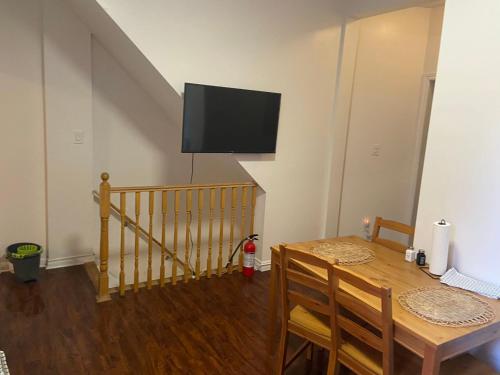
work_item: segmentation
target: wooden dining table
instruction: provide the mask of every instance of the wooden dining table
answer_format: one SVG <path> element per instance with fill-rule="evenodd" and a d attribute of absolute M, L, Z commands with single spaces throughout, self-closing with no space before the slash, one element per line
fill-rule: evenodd
<path fill-rule="evenodd" d="M 374 251 L 375 255 L 375 260 L 364 264 L 335 266 L 373 283 L 392 288 L 392 309 L 394 325 L 394 340 L 423 359 L 422 375 L 435 375 L 439 374 L 441 362 L 458 355 L 471 350 L 495 339 L 500 339 L 500 301 L 491 299 L 477 295 L 477 297 L 489 304 L 497 317 L 489 323 L 481 325 L 465 327 L 446 327 L 430 323 L 403 309 L 397 300 L 400 294 L 411 289 L 422 287 L 442 285 L 439 280 L 432 278 L 417 267 L 415 262 L 406 262 L 403 254 L 375 243 L 366 241 L 356 236 L 350 236 L 288 244 L 288 248 L 307 251 L 321 243 L 332 243 L 343 241 L 361 245 Z M 271 337 L 274 337 L 274 332 L 277 315 L 277 302 L 279 262 L 279 246 L 272 246 L 270 304 Z M 375 308 L 380 309 L 379 302 L 373 297 L 347 284 L 340 284 L 341 288 L 355 297 L 361 299 Z M 316 277 L 327 280 L 327 270 L 297 262 L 297 265 Z"/>

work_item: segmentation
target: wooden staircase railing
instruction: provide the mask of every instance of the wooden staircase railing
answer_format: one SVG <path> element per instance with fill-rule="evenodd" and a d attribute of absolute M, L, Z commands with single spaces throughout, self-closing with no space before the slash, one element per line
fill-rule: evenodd
<path fill-rule="evenodd" d="M 137 227 L 143 239 L 149 240 L 149 235 L 148 231 L 141 226 L 136 223 L 132 218 L 127 215 L 124 216 L 125 222 L 124 226 L 135 232 L 136 228 Z M 121 221 L 121 213 L 119 207 L 110 202 L 110 206 L 111 212 L 117 219 Z M 158 239 L 153 236 L 152 239 L 154 245 L 161 249 L 162 243 Z M 100 204 L 100 196 L 97 191 L 93 191 L 93 195 L 96 202 Z M 177 259 L 178 268 L 184 269 L 184 262 L 179 258 Z M 172 251 L 167 247 L 165 247 L 165 251 L 171 258 L 173 255 Z"/>
<path fill-rule="evenodd" d="M 145 285 L 149 290 L 156 281 L 162 287 L 167 283 L 165 261 L 166 253 L 171 256 L 172 264 L 170 281 L 174 286 L 181 277 L 186 284 L 193 275 L 198 280 L 203 276 L 210 278 L 214 273 L 220 277 L 223 273 L 224 258 L 228 261 L 235 242 L 235 224 L 239 215 L 239 237 L 243 239 L 254 231 L 254 222 L 257 186 L 254 182 L 242 183 L 200 184 L 161 186 L 110 187 L 108 173 L 102 173 L 99 195 L 95 192 L 94 196 L 99 199 L 100 211 L 100 261 L 97 292 L 97 302 L 110 301 L 109 274 L 109 217 L 114 212 L 120 219 L 120 239 L 119 252 L 120 256 L 119 293 L 123 297 L 127 286 L 125 282 L 125 227 L 131 224 L 134 230 L 134 244 L 133 291 L 137 292 L 142 284 L 139 279 L 140 237 L 147 238 L 147 278 Z M 168 202 L 169 195 L 173 202 L 173 249 L 167 249 L 167 219 L 169 212 Z M 155 217 L 155 201 L 159 197 L 161 204 L 161 240 L 159 241 L 153 236 Z M 179 218 L 182 212 L 185 218 L 184 260 L 177 258 L 180 249 L 179 232 Z M 159 280 L 153 280 L 153 243 L 161 249 Z M 146 193 L 148 198 L 148 230 L 140 226 L 141 213 L 141 199 Z M 229 240 L 224 242 L 224 228 L 226 212 L 226 198 L 230 200 L 229 221 Z M 206 212 L 208 216 L 208 240 L 206 246 L 202 249 L 202 223 Z M 127 195 L 133 195 L 135 220 L 127 215 Z M 202 272 L 201 251 L 207 251 L 206 272 Z M 196 241 L 192 239 L 191 226 L 194 216 L 196 221 Z M 214 247 L 213 241 L 217 238 L 214 223 L 218 218 L 218 247 Z M 190 265 L 190 255 L 194 250 L 196 254 L 194 271 Z M 244 255 L 240 252 L 238 263 L 238 271 L 242 270 Z M 119 207 L 112 203 L 112 195 L 119 195 Z M 180 210 L 181 196 L 183 196 L 186 210 Z M 212 256 L 216 255 L 217 268 L 212 267 Z M 193 191 L 195 195 L 195 213 L 193 216 Z M 250 210 L 246 208 L 250 189 Z M 234 266 L 230 263 L 227 271 L 232 272 Z M 177 276 L 178 268 L 183 271 L 183 276 Z M 227 197 L 225 192 L 231 189 L 231 195 Z M 227 256 L 224 252 L 224 246 L 228 247 Z M 218 249 L 218 253 L 212 254 L 214 249 Z M 204 203 L 207 197 L 208 209 Z M 217 196 L 219 204 L 216 208 Z M 245 226 L 249 219 L 248 228 Z"/>
<path fill-rule="evenodd" d="M 140 235 L 144 239 L 149 240 L 149 236 L 148 231 L 136 223 L 134 219 L 127 215 L 125 215 L 125 227 L 126 227 L 135 232 L 135 228 L 138 227 Z M 120 208 L 115 205 L 111 202 L 110 203 L 111 213 L 119 220 L 121 220 Z M 100 204 L 101 198 L 97 191 L 93 191 L 92 193 L 96 202 Z M 153 235 L 153 245 L 155 245 L 161 249 L 161 242 L 159 241 Z M 179 258 L 177 258 L 177 264 L 179 268 L 184 268 L 184 262 Z M 168 247 L 165 247 L 165 252 L 171 257 L 174 255 L 171 250 L 168 249 Z"/>

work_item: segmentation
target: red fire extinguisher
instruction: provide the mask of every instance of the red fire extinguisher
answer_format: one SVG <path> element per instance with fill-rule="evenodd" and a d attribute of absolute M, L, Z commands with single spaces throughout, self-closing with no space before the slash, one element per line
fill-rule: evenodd
<path fill-rule="evenodd" d="M 234 256 L 236 254 L 246 240 L 245 246 L 244 244 L 243 248 L 243 275 L 247 277 L 251 277 L 255 271 L 255 255 L 256 247 L 254 241 L 258 240 L 258 234 L 252 234 L 240 241 L 240 242 L 232 254 L 226 266 L 226 268 L 231 264 Z"/>
<path fill-rule="evenodd" d="M 244 253 L 243 264 L 243 268 L 242 272 L 244 276 L 249 277 L 250 277 L 254 274 L 255 270 L 255 255 L 256 247 L 252 237 L 245 244 L 243 249 Z"/>

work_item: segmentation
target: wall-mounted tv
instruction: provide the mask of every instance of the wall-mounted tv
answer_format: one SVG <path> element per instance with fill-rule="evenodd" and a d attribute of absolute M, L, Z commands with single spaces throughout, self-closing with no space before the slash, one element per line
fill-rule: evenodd
<path fill-rule="evenodd" d="M 186 83 L 184 93 L 182 148 L 182 153 L 275 153 L 279 117 L 281 94 L 268 92 Z"/>

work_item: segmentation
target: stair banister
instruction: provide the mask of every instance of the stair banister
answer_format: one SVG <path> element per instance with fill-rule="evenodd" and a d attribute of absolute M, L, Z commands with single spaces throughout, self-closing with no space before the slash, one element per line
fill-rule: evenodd
<path fill-rule="evenodd" d="M 109 227 L 110 205 L 110 184 L 108 183 L 109 177 L 108 173 L 105 172 L 101 174 L 100 195 L 100 222 L 101 226 L 100 237 L 100 262 L 98 284 L 98 290 L 97 301 L 102 302 L 110 300 L 109 287 L 108 265 L 109 255 Z"/>
<path fill-rule="evenodd" d="M 93 193 L 100 206 L 100 235 L 99 266 L 97 282 L 97 302 L 110 301 L 110 294 L 119 291 L 120 296 L 125 296 L 126 290 L 131 289 L 136 293 L 143 287 L 149 289 L 158 284 L 161 288 L 168 282 L 175 286 L 178 280 L 190 281 L 193 276 L 198 280 L 204 275 L 209 279 L 215 272 L 219 278 L 226 272 L 226 267 L 222 267 L 225 257 L 224 250 L 227 246 L 229 260 L 235 234 L 235 224 L 240 226 L 240 236 L 245 238 L 249 219 L 249 229 L 253 232 L 257 186 L 254 182 L 151 186 L 130 186 L 120 187 L 110 186 L 108 173 L 103 172 L 101 178 L 99 193 Z M 133 254 L 133 282 L 126 280 L 125 269 L 126 248 L 125 243 L 125 230 L 126 226 L 134 228 Z M 119 260 L 116 260 L 115 241 L 110 255 L 110 233 L 109 220 L 112 213 L 120 219 Z M 147 240 L 147 280 L 141 280 L 139 272 L 140 242 L 141 238 Z M 155 194 L 161 199 L 161 224 L 161 242 L 156 239 L 153 234 L 155 215 Z M 173 241 L 172 253 L 167 247 L 166 240 L 169 192 L 173 202 L 172 212 L 173 216 L 173 233 L 169 236 Z M 208 212 L 208 242 L 202 246 L 202 224 L 204 213 L 204 198 L 206 194 L 209 199 Z M 149 196 L 144 203 L 150 202 L 148 207 L 144 207 L 149 217 L 148 229 L 142 228 L 139 222 L 141 215 L 141 194 Z M 228 240 L 224 236 L 226 192 L 231 190 L 230 201 Z M 127 195 L 135 199 L 134 211 L 135 220 L 128 216 L 126 207 Z M 153 264 L 153 245 L 158 246 L 161 252 L 159 266 Z M 172 259 L 171 276 L 167 278 L 165 263 L 167 253 Z M 119 286 L 110 288 L 109 275 L 119 274 Z M 179 233 L 183 217 L 185 221 L 185 239 L 181 240 Z M 207 250 L 206 270 L 202 270 L 201 255 Z M 218 254 L 213 254 L 217 259 L 217 268 L 212 267 L 212 253 L 218 246 Z M 248 188 L 251 188 L 250 214 L 247 218 Z M 115 206 L 111 201 L 112 194 L 121 199 L 119 207 Z M 195 219 L 197 223 L 196 236 L 191 231 L 191 224 Z M 195 268 L 191 266 L 190 261 L 193 251 L 196 255 Z M 158 266 L 161 274 L 153 280 L 153 270 Z M 240 254 L 237 270 L 242 270 L 243 258 Z M 217 239 L 214 225 L 217 219 L 219 226 L 219 235 Z M 181 208 L 181 196 L 185 205 L 185 210 Z M 233 270 L 231 263 L 227 269 L 229 273 Z M 241 209 L 241 216 L 236 215 L 237 209 Z M 178 276 L 178 268 L 184 273 Z M 118 263 L 120 271 L 115 271 Z"/>

